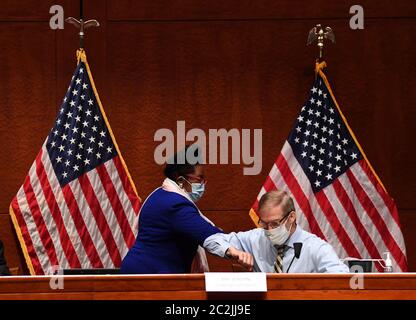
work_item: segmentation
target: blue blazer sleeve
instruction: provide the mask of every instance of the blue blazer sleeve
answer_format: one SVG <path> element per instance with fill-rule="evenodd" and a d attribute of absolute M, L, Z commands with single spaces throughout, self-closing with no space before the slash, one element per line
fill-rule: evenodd
<path fill-rule="evenodd" d="M 195 206 L 187 201 L 185 201 L 176 205 L 175 208 L 172 221 L 174 222 L 172 226 L 174 231 L 183 235 L 189 237 L 198 242 L 198 244 L 202 246 L 206 238 L 212 235 L 223 231 L 214 226 L 203 218 Z"/>

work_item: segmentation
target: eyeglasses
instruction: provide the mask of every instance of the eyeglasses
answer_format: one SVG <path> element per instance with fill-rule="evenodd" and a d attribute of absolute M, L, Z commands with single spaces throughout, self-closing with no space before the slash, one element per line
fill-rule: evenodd
<path fill-rule="evenodd" d="M 292 209 L 284 215 L 281 219 L 272 221 L 267 223 L 259 219 L 258 222 L 259 227 L 263 228 L 264 229 L 274 229 L 282 225 L 283 223 L 290 214 L 295 209 Z"/>
<path fill-rule="evenodd" d="M 189 174 L 187 175 L 185 176 L 194 180 L 196 181 L 192 181 L 190 182 L 194 182 L 206 184 L 207 182 L 207 181 L 203 175 L 199 176 L 191 174 Z"/>

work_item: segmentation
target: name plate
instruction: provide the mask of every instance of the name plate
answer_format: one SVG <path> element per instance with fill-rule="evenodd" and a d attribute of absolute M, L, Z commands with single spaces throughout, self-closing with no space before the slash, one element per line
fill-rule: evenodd
<path fill-rule="evenodd" d="M 246 272 L 229 273 L 215 272 L 209 272 L 205 274 L 205 283 L 207 292 L 267 292 L 267 288 L 266 273 Z"/>

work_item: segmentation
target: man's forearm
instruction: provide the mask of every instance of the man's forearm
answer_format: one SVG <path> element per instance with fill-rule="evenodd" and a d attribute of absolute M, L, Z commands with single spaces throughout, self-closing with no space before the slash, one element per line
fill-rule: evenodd
<path fill-rule="evenodd" d="M 206 250 L 212 254 L 222 257 L 227 257 L 226 254 L 231 245 L 227 238 L 227 235 L 222 233 L 217 233 L 205 239 L 203 246 Z"/>

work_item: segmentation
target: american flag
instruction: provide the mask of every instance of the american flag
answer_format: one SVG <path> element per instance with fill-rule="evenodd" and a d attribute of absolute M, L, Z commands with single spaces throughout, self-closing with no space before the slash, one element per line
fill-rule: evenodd
<path fill-rule="evenodd" d="M 305 229 L 317 235 L 331 244 L 341 258 L 351 257 L 381 259 L 384 252 L 391 252 L 394 271 L 407 271 L 406 251 L 396 206 L 372 168 L 337 104 L 325 75 L 322 71 L 324 64 L 317 64 L 317 76 L 306 102 L 297 118 L 293 128 L 270 172 L 250 212 L 252 219 L 257 222 L 258 201 L 265 192 L 278 189 L 287 191 L 294 200 L 298 216 L 298 222 Z M 382 270 L 377 263 L 377 269 Z"/>
<path fill-rule="evenodd" d="M 82 268 L 114 268 L 119 266 L 129 247 L 133 244 L 135 237 L 134 223 L 140 207 L 140 200 L 120 153 L 96 91 L 84 51 L 78 52 L 79 61 L 53 127 L 41 148 L 22 185 L 10 206 L 10 212 L 31 274 L 44 274 L 53 272 L 57 269 Z"/>

